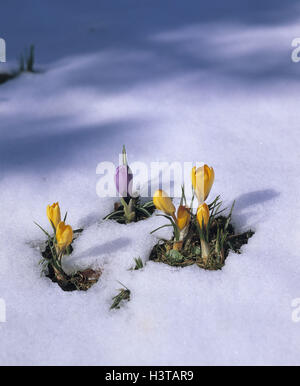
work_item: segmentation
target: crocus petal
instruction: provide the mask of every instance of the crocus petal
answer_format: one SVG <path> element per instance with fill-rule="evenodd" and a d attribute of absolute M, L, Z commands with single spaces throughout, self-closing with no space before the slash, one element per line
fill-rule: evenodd
<path fill-rule="evenodd" d="M 66 248 L 68 246 L 72 243 L 73 237 L 73 231 L 71 226 L 69 225 L 65 225 L 65 224 L 62 220 L 58 225 L 56 231 L 56 240 L 59 248 L 62 249 Z"/>
<path fill-rule="evenodd" d="M 207 226 L 209 219 L 209 208 L 207 204 L 205 203 L 204 203 L 200 205 L 199 206 L 197 210 L 197 220 L 199 224 L 199 225 L 201 229 L 203 225 L 206 226 Z"/>
<path fill-rule="evenodd" d="M 189 224 L 190 220 L 190 214 L 188 208 L 182 205 L 181 204 L 178 208 L 177 213 L 177 224 L 180 230 L 182 230 Z"/>
<path fill-rule="evenodd" d="M 153 202 L 156 208 L 160 210 L 169 215 L 174 215 L 176 209 L 175 208 L 170 197 L 166 194 L 167 193 L 160 189 L 154 193 L 153 200 Z"/>
<path fill-rule="evenodd" d="M 55 229 L 61 220 L 61 215 L 60 208 L 58 202 L 57 203 L 53 203 L 50 207 L 50 205 L 47 206 L 47 216 L 49 220 L 50 224 L 52 222 L 55 227 Z"/>
<path fill-rule="evenodd" d="M 192 173 L 191 177 L 193 186 L 198 200 L 200 204 L 201 203 L 204 202 L 207 198 L 209 194 L 213 184 L 214 180 L 214 172 L 213 168 L 208 166 L 209 165 L 206 165 L 202 166 L 197 169 L 195 167 L 192 169 Z"/>
<path fill-rule="evenodd" d="M 132 196 L 132 185 L 133 175 L 131 169 L 126 165 L 121 165 L 116 169 L 115 180 L 116 188 L 119 193 L 122 197 L 125 197 Z"/>

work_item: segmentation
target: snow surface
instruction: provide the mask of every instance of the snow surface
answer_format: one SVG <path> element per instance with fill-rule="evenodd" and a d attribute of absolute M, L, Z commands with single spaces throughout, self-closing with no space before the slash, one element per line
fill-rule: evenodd
<path fill-rule="evenodd" d="M 0 324 L 0 365 L 10 365 L 291 365 L 300 364 L 300 324 L 292 321 L 292 300 L 300 297 L 299 140 L 299 107 L 300 65 L 291 62 L 291 41 L 299 35 L 299 4 L 295 1 L 245 1 L 209 2 L 169 0 L 162 2 L 151 0 L 51 2 L 9 0 L 1 3 L 0 36 L 6 39 L 8 63 L 2 69 L 16 66 L 15 59 L 25 47 L 34 42 L 40 74 L 23 76 L 0 86 L 0 206 L 1 210 L 0 245 L 0 297 L 6 301 L 7 322 Z M 126 226 L 101 220 L 111 209 L 114 199 L 100 199 L 96 194 L 96 165 L 102 161 L 115 161 L 124 142 L 127 147 L 130 161 L 204 161 L 214 167 L 216 176 L 210 199 L 220 193 L 226 204 L 237 201 L 233 219 L 239 231 L 251 228 L 257 232 L 240 255 L 230 254 L 223 271 L 207 272 L 195 266 L 182 269 L 150 262 L 141 271 L 129 271 L 136 256 L 146 261 L 158 236 L 169 235 L 169 230 L 152 235 L 148 232 L 165 222 L 159 217 Z M 69 213 L 68 222 L 74 227 L 85 226 L 85 232 L 74 242 L 75 252 L 65 261 L 67 270 L 91 265 L 103 267 L 104 272 L 99 282 L 87 292 L 66 293 L 40 274 L 38 244 L 45 238 L 33 221 L 49 229 L 45 213 L 46 205 L 56 201 Z M 111 300 L 120 286 L 118 280 L 132 290 L 132 300 L 119 310 L 109 311 Z"/>

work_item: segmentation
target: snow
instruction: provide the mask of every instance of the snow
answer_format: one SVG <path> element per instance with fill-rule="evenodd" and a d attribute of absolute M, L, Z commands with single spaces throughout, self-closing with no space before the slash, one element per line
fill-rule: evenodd
<path fill-rule="evenodd" d="M 291 42 L 299 33 L 299 5 L 294 1 L 284 2 L 274 1 L 251 5 L 232 0 L 222 4 L 212 1 L 207 6 L 193 0 L 188 4 L 178 1 L 77 1 L 71 6 L 57 0 L 48 3 L 31 0 L 23 3 L 11 0 L 3 5 L 0 17 L 0 37 L 6 38 L 8 62 L 0 70 L 16 67 L 15 59 L 26 46 L 35 43 L 38 74 L 27 74 L 0 86 L 0 206 L 1 210 L 0 247 L 0 297 L 6 303 L 6 323 L 0 323 L 0 365 L 299 365 L 300 325 L 292 321 L 292 300 L 300 297 L 299 221 L 299 65 L 291 61 Z M 112 210 L 114 198 L 99 198 L 96 193 L 96 166 L 101 161 L 116 162 L 124 142 L 127 148 L 129 161 L 205 162 L 214 167 L 216 178 L 209 199 L 220 193 L 226 205 L 236 200 L 233 220 L 240 232 L 250 228 L 256 231 L 241 255 L 230 254 L 222 271 L 208 272 L 193 266 L 182 269 L 146 261 L 158 237 L 171 235 L 169 229 L 150 235 L 150 231 L 165 223 L 162 218 L 154 216 L 148 220 L 126 226 L 100 220 Z M 64 293 L 55 283 L 40 275 L 38 244 L 45 239 L 33 220 L 50 230 L 46 217 L 46 204 L 60 201 L 62 211 L 68 211 L 68 224 L 86 229 L 74 243 L 74 253 L 64 261 L 66 270 L 92 266 L 103 268 L 102 278 L 87 292 Z M 118 310 L 109 311 L 111 300 L 121 286 L 118 281 L 131 289 L 131 300 Z M 137 256 L 147 263 L 142 270 L 130 271 Z"/>

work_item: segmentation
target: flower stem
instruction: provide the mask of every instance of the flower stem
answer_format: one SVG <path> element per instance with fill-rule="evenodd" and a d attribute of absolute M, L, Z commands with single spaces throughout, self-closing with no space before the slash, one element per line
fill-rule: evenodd
<path fill-rule="evenodd" d="M 123 145 L 122 154 L 123 165 L 127 165 L 127 159 L 125 145 Z"/>
<path fill-rule="evenodd" d="M 174 232 L 175 240 L 178 241 L 180 240 L 180 229 L 178 227 L 177 223 L 177 219 L 174 213 L 171 216 L 173 220 L 175 225 L 174 226 Z M 176 226 L 176 230 L 175 228 Z M 177 229 L 177 233 L 176 231 Z"/>
<path fill-rule="evenodd" d="M 201 256 L 203 260 L 204 264 L 207 264 L 207 262 L 209 255 L 209 248 L 208 243 L 204 240 L 205 239 L 201 237 L 200 241 L 201 243 Z"/>

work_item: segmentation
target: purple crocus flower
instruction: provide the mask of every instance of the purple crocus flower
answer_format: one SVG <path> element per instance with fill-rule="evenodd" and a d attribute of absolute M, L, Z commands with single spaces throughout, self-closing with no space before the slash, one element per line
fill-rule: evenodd
<path fill-rule="evenodd" d="M 115 180 L 116 188 L 119 193 L 123 198 L 130 197 L 132 194 L 132 185 L 133 175 L 131 170 L 127 163 L 127 160 L 125 146 L 123 146 L 123 152 L 122 150 L 123 158 L 123 165 L 120 165 L 116 170 Z"/>

